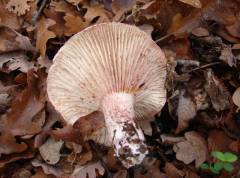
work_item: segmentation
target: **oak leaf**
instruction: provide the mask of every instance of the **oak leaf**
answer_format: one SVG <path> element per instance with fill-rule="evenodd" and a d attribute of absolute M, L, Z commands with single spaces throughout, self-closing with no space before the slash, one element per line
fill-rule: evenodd
<path fill-rule="evenodd" d="M 20 0 L 22 1 L 16 0 L 10 0 L 7 5 L 6 7 L 9 11 L 14 13 L 18 15 L 19 16 L 23 15 L 28 11 L 30 10 L 30 6 L 28 4 L 29 1 L 34 1 L 32 0 Z"/>
<path fill-rule="evenodd" d="M 43 16 L 37 23 L 37 32 L 36 47 L 40 52 L 42 56 L 45 56 L 46 49 L 46 45 L 49 39 L 57 37 L 56 36 L 56 34 L 48 29 L 57 23 L 54 20 L 50 19 L 45 19 Z"/>
<path fill-rule="evenodd" d="M 88 23 L 83 21 L 79 16 L 75 16 L 71 14 L 67 14 L 64 16 L 65 24 L 65 29 L 64 33 L 66 36 L 70 36 L 77 33 L 78 32 L 82 30 L 88 26 Z"/>
<path fill-rule="evenodd" d="M 198 167 L 205 161 L 206 161 L 208 154 L 207 144 L 204 138 L 198 133 L 194 131 L 190 131 L 190 132 L 185 133 L 185 140 L 175 144 L 173 149 L 176 153 L 176 158 L 181 161 L 182 161 L 186 164 L 188 164 L 194 161 L 195 161 L 195 166 Z"/>

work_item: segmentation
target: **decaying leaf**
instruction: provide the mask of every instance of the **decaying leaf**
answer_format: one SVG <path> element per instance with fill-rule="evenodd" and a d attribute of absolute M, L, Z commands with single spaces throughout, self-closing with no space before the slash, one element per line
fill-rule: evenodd
<path fill-rule="evenodd" d="M 8 53 L 0 54 L 0 69 L 3 73 L 4 72 L 8 73 L 15 70 L 19 70 L 20 71 L 26 73 L 31 69 L 35 66 L 34 65 L 33 63 L 28 61 L 28 58 L 24 53 L 20 52 L 10 52 L 12 53 Z"/>
<path fill-rule="evenodd" d="M 182 2 L 190 5 L 197 8 L 201 8 L 202 6 L 201 1 L 199 0 L 178 0 Z"/>
<path fill-rule="evenodd" d="M 184 171 L 178 169 L 171 163 L 166 163 L 164 169 L 168 178 L 180 178 L 184 177 L 185 174 Z"/>
<path fill-rule="evenodd" d="M 27 149 L 27 145 L 24 143 L 17 143 L 16 139 L 10 134 L 12 133 L 6 132 L 1 132 L 0 139 L 0 155 L 3 154 L 8 154 L 22 152 Z"/>
<path fill-rule="evenodd" d="M 76 6 L 83 1 L 85 0 L 67 0 L 67 2 L 71 3 Z"/>
<path fill-rule="evenodd" d="M 195 103 L 193 101 L 190 96 L 188 96 L 185 90 L 181 90 L 179 96 L 179 101 L 177 109 L 178 122 L 178 126 L 176 131 L 177 133 L 181 131 L 187 127 L 189 122 L 195 117 L 197 112 Z"/>
<path fill-rule="evenodd" d="M 65 26 L 66 28 L 64 32 L 64 33 L 66 36 L 70 36 L 77 33 L 78 32 L 82 30 L 87 27 L 88 23 L 83 21 L 79 16 L 75 16 L 71 14 L 66 14 L 64 17 L 65 22 Z"/>
<path fill-rule="evenodd" d="M 233 55 L 231 47 L 227 46 L 225 47 L 221 50 L 221 54 L 219 58 L 219 59 L 223 61 L 231 67 L 236 67 L 236 57 Z"/>
<path fill-rule="evenodd" d="M 17 50 L 21 50 L 32 51 L 34 50 L 34 48 L 31 43 L 28 37 L 24 36 L 16 31 L 9 28 L 10 27 L 5 27 L 4 26 L 0 27 L 0 39 L 1 37 L 0 46 L 0 53 L 5 52 L 9 52 Z"/>
<path fill-rule="evenodd" d="M 20 0 L 22 1 L 16 0 L 10 0 L 7 5 L 6 7 L 9 11 L 17 14 L 18 16 L 23 15 L 28 11 L 30 10 L 30 6 L 28 4 L 29 1 L 34 1 L 32 0 Z"/>
<path fill-rule="evenodd" d="M 96 178 L 97 176 L 96 171 L 97 171 L 99 175 L 103 175 L 105 171 L 100 162 L 96 162 L 94 163 L 90 163 L 84 166 L 76 166 L 73 173 L 72 172 L 71 178 L 86 178 L 88 175 L 88 178 Z"/>
<path fill-rule="evenodd" d="M 198 167 L 205 161 L 206 161 L 208 154 L 207 144 L 204 138 L 198 133 L 194 131 L 189 132 L 185 133 L 185 136 L 186 140 L 175 144 L 173 149 L 176 153 L 176 158 L 181 161 L 182 161 L 186 164 L 188 164 L 194 161 L 195 161 L 195 166 Z"/>
<path fill-rule="evenodd" d="M 223 82 L 222 82 L 216 77 L 211 69 L 208 69 L 205 75 L 206 80 L 205 89 L 210 97 L 213 108 L 217 111 L 220 111 L 225 110 L 230 108 L 230 103 L 229 98 L 230 100 L 230 95 L 228 91 Z"/>
<path fill-rule="evenodd" d="M 233 103 L 240 108 L 240 87 L 238 87 L 235 91 L 232 97 Z"/>
<path fill-rule="evenodd" d="M 53 165 L 57 163 L 60 159 L 61 155 L 60 153 L 60 149 L 62 148 L 64 142 L 62 141 L 55 141 L 54 139 L 50 138 L 43 144 L 43 145 L 39 147 L 39 150 L 42 157 L 45 161 L 46 162 L 51 165 Z"/>
<path fill-rule="evenodd" d="M 43 17 L 38 21 L 37 26 L 37 32 L 36 47 L 40 52 L 42 56 L 45 56 L 46 48 L 47 41 L 52 38 L 54 38 L 57 36 L 53 32 L 49 30 L 49 27 L 53 26 L 56 22 L 54 20 L 50 19 L 46 19 Z"/>
<path fill-rule="evenodd" d="M 27 86 L 12 103 L 11 106 L 11 110 L 6 114 L 1 117 L 0 123 L 1 127 L 1 131 L 6 131 L 6 130 L 11 132 L 13 136 L 17 136 L 30 135 L 38 133 L 41 131 L 41 127 L 45 119 L 46 118 L 38 117 L 39 112 L 40 113 L 44 106 L 45 98 L 38 98 L 41 96 L 38 89 L 39 89 L 40 85 L 39 81 L 34 75 L 34 74 L 33 70 L 32 70 L 28 72 L 28 82 Z"/>
<path fill-rule="evenodd" d="M 35 167 L 41 167 L 46 175 L 52 174 L 53 175 L 57 177 L 61 177 L 63 175 L 63 171 L 60 169 L 51 165 L 48 165 L 42 162 L 37 159 L 35 159 L 31 161 L 32 165 Z"/>

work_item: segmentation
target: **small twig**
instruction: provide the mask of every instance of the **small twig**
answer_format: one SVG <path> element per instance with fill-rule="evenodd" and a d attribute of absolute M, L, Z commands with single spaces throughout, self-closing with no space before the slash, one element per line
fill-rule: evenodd
<path fill-rule="evenodd" d="M 97 156 L 105 170 L 106 170 L 107 174 L 107 178 L 113 178 L 112 174 L 109 170 L 106 164 L 103 159 L 103 155 L 99 152 L 98 146 L 94 143 L 95 142 L 89 141 L 89 143 L 91 147 L 97 155 Z"/>
<path fill-rule="evenodd" d="M 35 25 L 37 20 L 41 13 L 47 2 L 47 0 L 42 0 L 41 5 L 37 12 L 33 17 L 32 20 L 32 24 Z"/>
<path fill-rule="evenodd" d="M 190 73 L 194 71 L 195 71 L 206 68 L 219 64 L 223 63 L 219 61 L 217 62 L 215 62 L 203 65 L 195 68 L 186 72 L 186 73 Z"/>
<path fill-rule="evenodd" d="M 164 36 L 159 39 L 155 40 L 155 43 L 158 43 L 172 36 L 172 34 L 168 34 Z"/>

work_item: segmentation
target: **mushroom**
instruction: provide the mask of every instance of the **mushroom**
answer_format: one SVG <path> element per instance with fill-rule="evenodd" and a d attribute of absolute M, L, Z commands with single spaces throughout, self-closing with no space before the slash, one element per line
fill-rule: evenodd
<path fill-rule="evenodd" d="M 148 152 L 143 132 L 139 126 L 137 121 L 153 117 L 157 113 L 161 110 L 166 100 L 166 91 L 164 86 L 166 77 L 166 59 L 163 52 L 150 36 L 136 27 L 127 24 L 112 22 L 114 23 L 103 23 L 89 27 L 71 37 L 55 56 L 53 60 L 53 64 L 49 70 L 47 81 L 47 91 L 49 99 L 56 109 L 63 117 L 66 122 L 73 125 L 78 119 L 95 111 L 101 111 L 104 115 L 108 138 L 115 151 L 115 155 L 119 158 L 123 165 L 128 168 L 135 165 L 140 164 Z"/>

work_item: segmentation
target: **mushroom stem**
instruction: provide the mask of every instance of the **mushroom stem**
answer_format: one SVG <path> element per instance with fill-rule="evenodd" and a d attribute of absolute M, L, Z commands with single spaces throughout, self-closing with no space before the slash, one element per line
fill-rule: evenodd
<path fill-rule="evenodd" d="M 113 146 L 117 157 L 120 159 L 124 166 L 128 168 L 141 163 L 147 153 L 148 153 L 144 135 L 140 127 L 137 126 L 134 120 L 135 115 L 134 114 L 134 97 L 132 94 L 124 93 L 113 93 L 104 97 L 102 104 L 102 108 L 105 118 L 105 122 L 108 132 L 109 139 Z"/>

